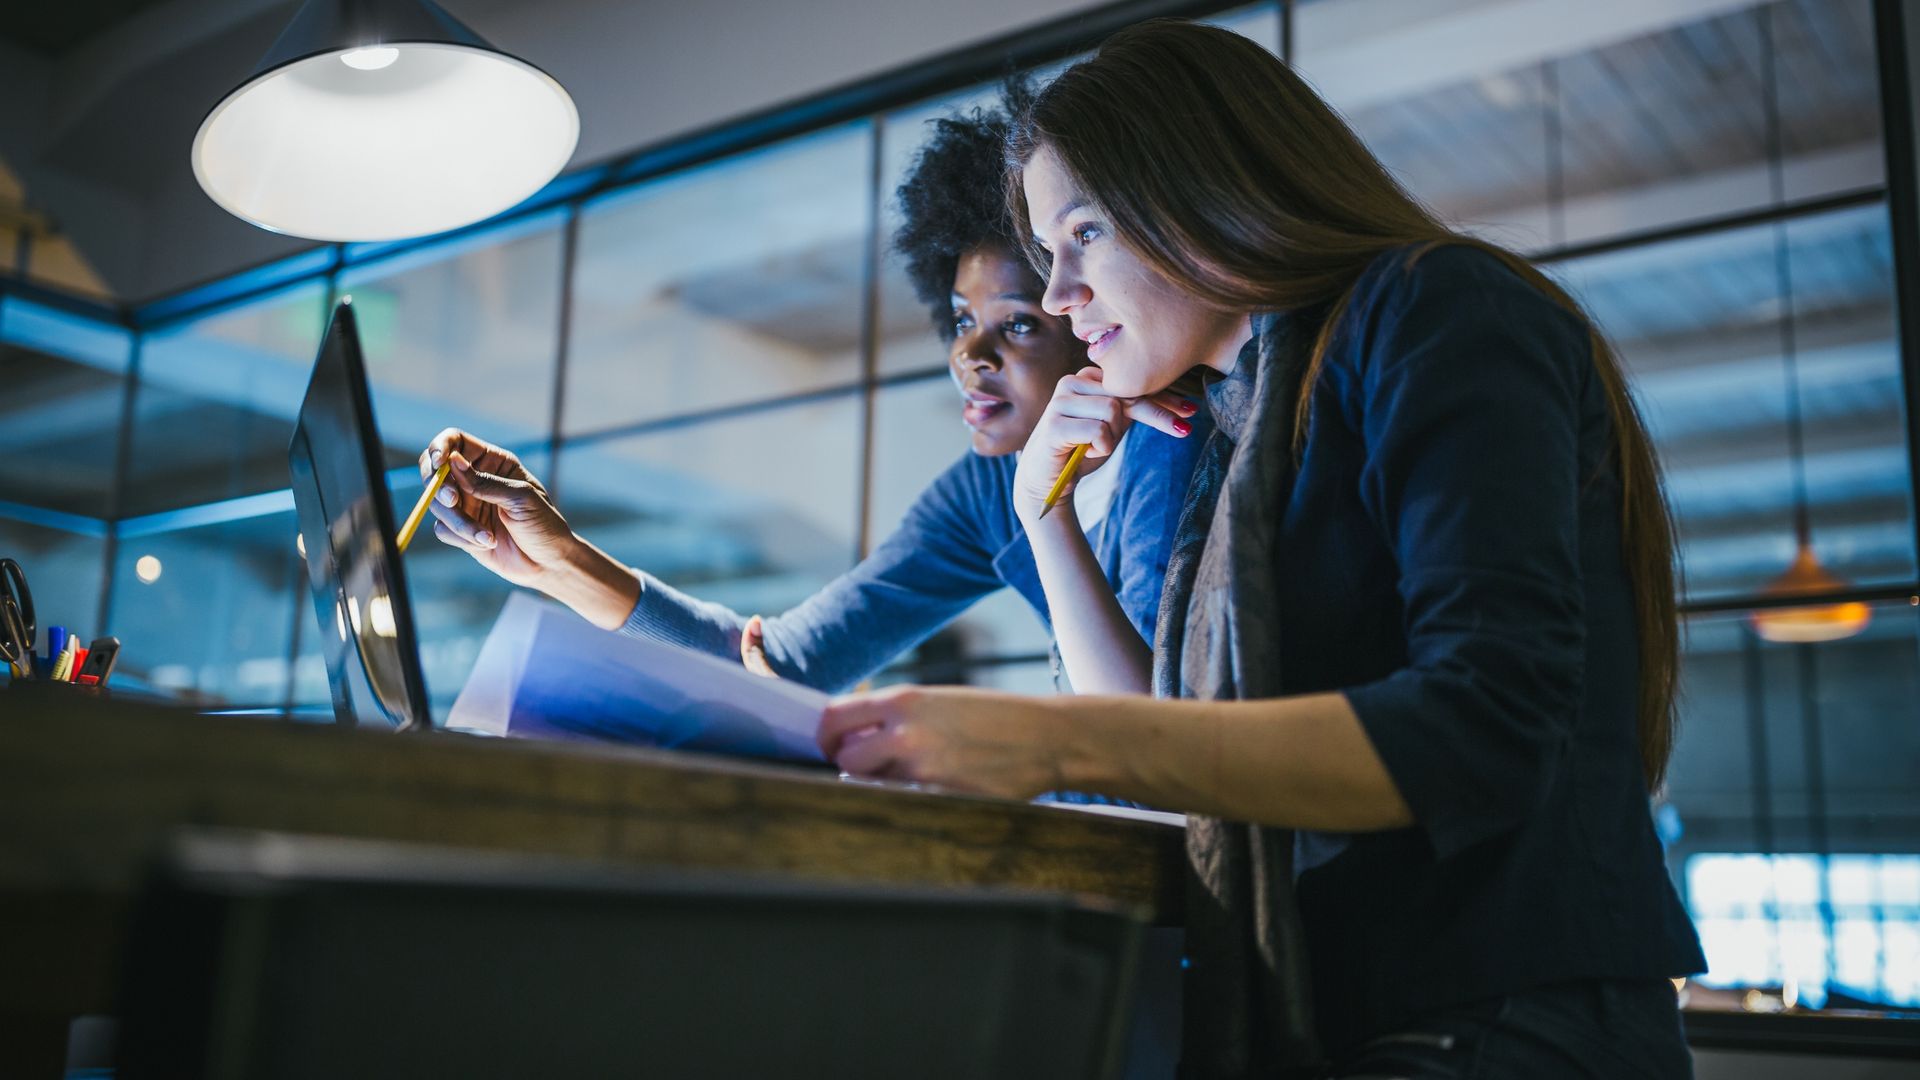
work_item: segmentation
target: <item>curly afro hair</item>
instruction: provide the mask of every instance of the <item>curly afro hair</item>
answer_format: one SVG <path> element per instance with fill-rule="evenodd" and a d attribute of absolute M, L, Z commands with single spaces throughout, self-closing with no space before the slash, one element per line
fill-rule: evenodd
<path fill-rule="evenodd" d="M 904 219 L 893 238 L 893 248 L 904 257 L 917 298 L 929 307 L 935 325 L 945 341 L 953 338 L 951 295 L 960 257 L 983 245 L 1000 245 L 1019 259 L 1022 252 L 1009 216 L 1005 190 L 1005 145 L 1012 115 L 1018 115 L 1032 97 L 1025 82 L 1011 79 L 1003 88 L 1003 105 L 931 121 L 933 135 L 919 150 L 910 171 L 895 193 Z"/>

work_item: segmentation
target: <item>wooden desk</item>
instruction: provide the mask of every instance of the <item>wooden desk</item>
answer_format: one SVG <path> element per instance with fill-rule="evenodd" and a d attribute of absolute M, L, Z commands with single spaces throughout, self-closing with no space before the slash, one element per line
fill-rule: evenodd
<path fill-rule="evenodd" d="M 1136 905 L 1161 922 L 1178 918 L 1182 834 L 1177 827 L 990 799 L 941 795 L 841 782 L 827 772 L 647 750 L 444 735 L 414 736 L 127 706 L 100 699 L 0 688 L 0 1036 L 70 1015 L 113 1012 L 122 924 L 134 891 L 170 828 L 187 825 L 277 830 L 614 860 L 632 864 L 734 869 L 830 880 L 936 885 L 981 884 L 1069 891 Z"/>

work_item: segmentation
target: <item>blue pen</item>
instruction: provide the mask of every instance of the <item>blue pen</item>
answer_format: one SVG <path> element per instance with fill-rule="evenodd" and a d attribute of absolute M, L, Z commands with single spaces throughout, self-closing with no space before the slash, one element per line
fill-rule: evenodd
<path fill-rule="evenodd" d="M 68 630 L 62 626 L 54 625 L 47 628 L 48 655 L 46 661 L 44 677 L 49 677 L 51 672 L 66 644 L 69 634 Z"/>

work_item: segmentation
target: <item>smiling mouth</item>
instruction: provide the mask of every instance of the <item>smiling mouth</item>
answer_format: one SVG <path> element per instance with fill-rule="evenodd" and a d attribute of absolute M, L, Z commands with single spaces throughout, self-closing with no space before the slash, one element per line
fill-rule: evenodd
<path fill-rule="evenodd" d="M 1086 337 L 1089 360 L 1097 360 L 1098 355 L 1107 351 L 1121 330 L 1122 326 L 1114 325 L 1094 332 Z"/>
<path fill-rule="evenodd" d="M 978 428 L 1011 408 L 1011 403 L 1005 400 L 977 393 L 967 392 L 962 394 L 964 401 L 962 419 L 969 428 Z"/>

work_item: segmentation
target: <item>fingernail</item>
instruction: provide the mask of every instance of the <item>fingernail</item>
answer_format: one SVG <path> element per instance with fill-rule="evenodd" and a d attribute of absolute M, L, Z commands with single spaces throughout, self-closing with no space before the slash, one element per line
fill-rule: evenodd
<path fill-rule="evenodd" d="M 1197 403 L 1190 400 L 1182 399 L 1180 403 L 1181 410 L 1187 415 L 1191 416 L 1197 412 L 1199 407 Z"/>
<path fill-rule="evenodd" d="M 478 543 L 485 547 L 491 548 L 494 544 L 494 538 L 492 533 L 487 530 L 482 530 L 477 532 L 475 537 Z"/>
<path fill-rule="evenodd" d="M 437 469 L 441 463 L 442 459 L 442 452 L 436 449 L 430 451 L 430 464 Z"/>
<path fill-rule="evenodd" d="M 443 487 L 436 495 L 436 499 L 443 505 L 449 507 L 453 507 L 456 502 L 456 495 L 452 489 Z"/>
<path fill-rule="evenodd" d="M 1187 421 L 1175 418 L 1172 423 L 1174 430 L 1182 436 L 1190 434 L 1192 427 Z"/>

